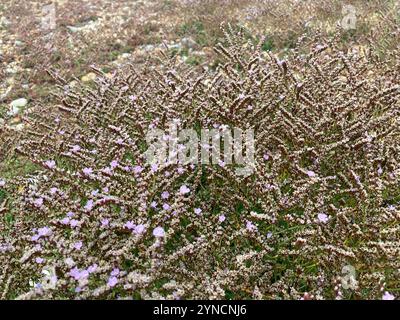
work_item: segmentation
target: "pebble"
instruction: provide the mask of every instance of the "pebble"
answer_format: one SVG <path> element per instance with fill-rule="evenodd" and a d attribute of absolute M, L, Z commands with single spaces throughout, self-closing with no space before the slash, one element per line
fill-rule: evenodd
<path fill-rule="evenodd" d="M 11 111 L 10 110 L 11 115 L 16 115 L 20 113 L 21 109 L 25 107 L 28 103 L 28 100 L 24 98 L 20 98 L 15 100 L 10 103 Z"/>

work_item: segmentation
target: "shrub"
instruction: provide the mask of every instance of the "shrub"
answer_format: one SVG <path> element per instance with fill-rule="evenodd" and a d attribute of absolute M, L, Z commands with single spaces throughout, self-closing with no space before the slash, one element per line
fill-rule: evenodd
<path fill-rule="evenodd" d="M 40 109 L 30 117 L 32 128 L 16 150 L 43 168 L 32 179 L 22 178 L 7 181 L 3 188 L 17 197 L 11 209 L 13 222 L 1 221 L 1 290 L 3 297 L 36 298 L 224 298 L 378 298 L 383 292 L 399 286 L 399 199 L 399 80 L 398 65 L 380 63 L 369 50 L 343 52 L 335 41 L 311 42 L 309 54 L 302 54 L 295 47 L 284 60 L 262 50 L 263 41 L 257 46 L 244 42 L 240 36 L 226 33 L 228 46 L 214 48 L 223 62 L 215 72 L 184 67 L 169 59 L 159 67 L 146 66 L 142 71 L 129 66 L 109 78 L 94 68 L 98 76 L 95 87 L 69 87 L 61 77 L 53 73 L 59 84 L 59 105 Z M 223 125 L 242 128 L 254 128 L 256 140 L 256 166 L 253 175 L 238 179 L 232 165 L 182 166 L 178 164 L 152 170 L 144 161 L 145 135 L 148 129 L 154 127 L 166 130 L 171 121 L 179 122 L 183 128 L 219 128 Z M 353 266 L 357 275 L 351 289 L 341 288 L 343 266 Z"/>

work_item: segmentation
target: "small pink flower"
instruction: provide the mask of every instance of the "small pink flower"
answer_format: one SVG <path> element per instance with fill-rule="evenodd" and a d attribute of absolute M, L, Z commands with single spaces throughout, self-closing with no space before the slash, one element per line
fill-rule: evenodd
<path fill-rule="evenodd" d="M 158 238 L 163 237 L 165 236 L 165 232 L 163 228 L 161 227 L 156 227 L 153 231 L 153 235 Z"/>
<path fill-rule="evenodd" d="M 101 222 L 101 226 L 104 227 L 108 226 L 109 224 L 109 219 L 102 219 Z"/>
<path fill-rule="evenodd" d="M 268 159 L 269 161 L 269 155 L 268 154 L 264 154 L 263 157 L 263 159 L 267 161 Z"/>
<path fill-rule="evenodd" d="M 186 194 L 190 192 L 190 190 L 186 185 L 182 185 L 180 188 L 180 190 L 179 190 L 181 194 Z"/>

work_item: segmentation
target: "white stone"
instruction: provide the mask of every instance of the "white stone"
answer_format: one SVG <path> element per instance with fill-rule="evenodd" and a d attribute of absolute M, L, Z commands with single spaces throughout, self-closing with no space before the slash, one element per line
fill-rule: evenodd
<path fill-rule="evenodd" d="M 21 109 L 25 107 L 28 103 L 28 100 L 24 98 L 20 98 L 15 100 L 10 103 L 11 109 L 10 113 L 12 114 L 10 115 L 16 115 L 20 113 Z"/>

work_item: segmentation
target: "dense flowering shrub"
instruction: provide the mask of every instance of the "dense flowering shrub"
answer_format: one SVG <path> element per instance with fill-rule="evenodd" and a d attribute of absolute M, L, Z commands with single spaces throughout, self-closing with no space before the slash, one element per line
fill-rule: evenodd
<path fill-rule="evenodd" d="M 167 59 L 161 67 L 136 70 L 132 64 L 109 78 L 94 68 L 98 76 L 95 87 L 71 87 L 55 74 L 60 84 L 59 105 L 39 109 L 30 118 L 31 129 L 16 150 L 44 168 L 34 176 L 5 181 L 0 188 L 15 196 L 9 210 L 13 221 L 1 220 L 0 290 L 3 298 L 165 298 L 169 299 L 206 298 L 304 298 L 372 298 L 393 297 L 390 290 L 399 286 L 400 254 L 400 213 L 399 60 L 384 64 L 369 51 L 342 51 L 334 40 L 310 44 L 310 52 L 306 54 L 295 49 L 283 60 L 233 35 L 227 35 L 229 45 L 214 48 L 224 61 L 216 71 L 186 69 Z M 146 148 L 145 134 L 149 128 L 167 129 L 172 121 L 184 128 L 218 128 L 229 127 L 254 128 L 256 140 L 256 167 L 252 176 L 241 178 L 234 174 L 235 165 L 171 165 L 157 168 L 147 165 L 143 155 Z M 343 266 L 352 266 L 356 273 L 350 288 L 343 286 Z"/>

